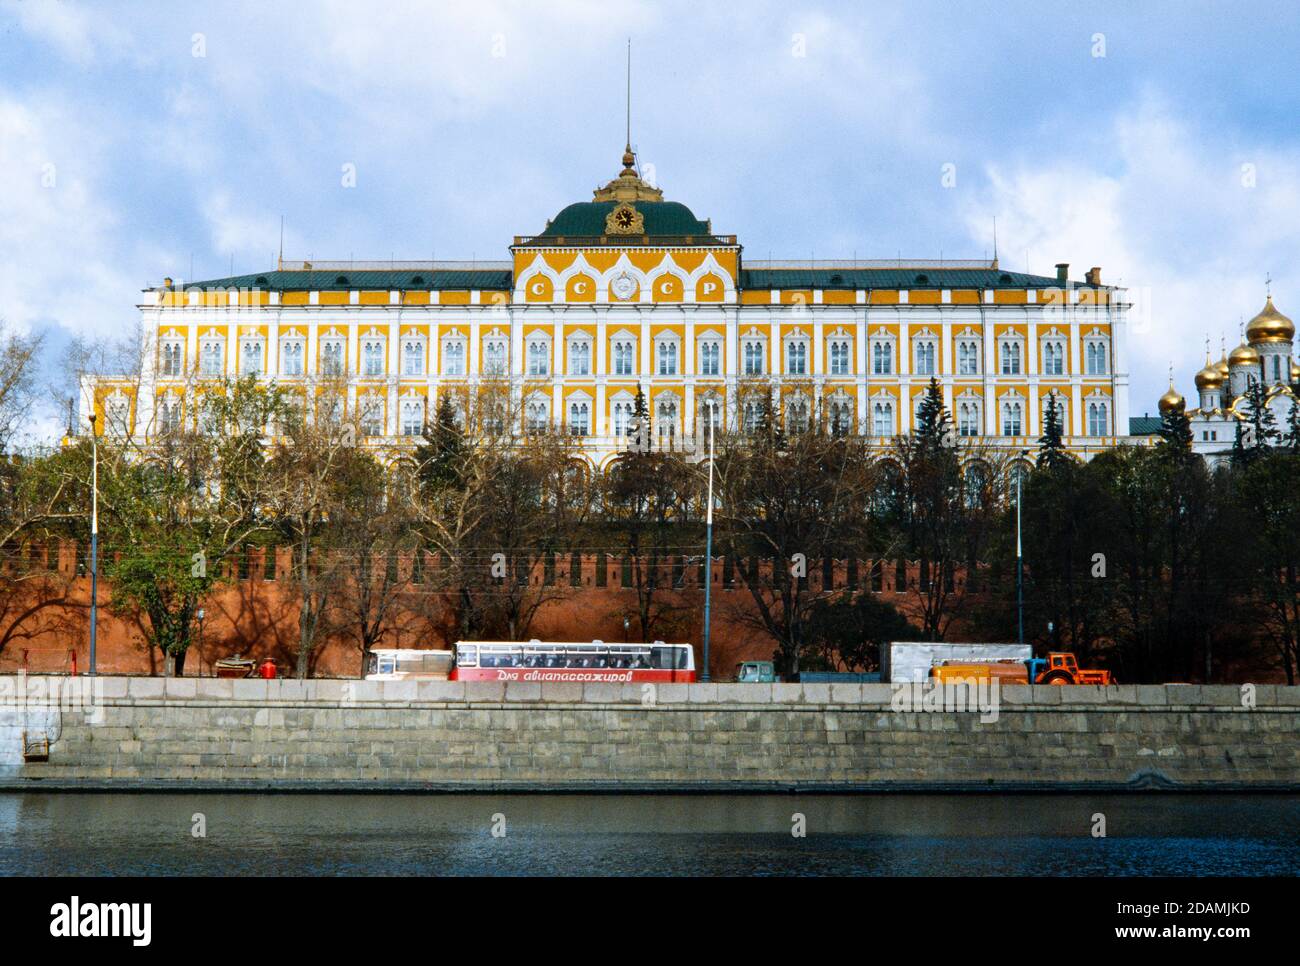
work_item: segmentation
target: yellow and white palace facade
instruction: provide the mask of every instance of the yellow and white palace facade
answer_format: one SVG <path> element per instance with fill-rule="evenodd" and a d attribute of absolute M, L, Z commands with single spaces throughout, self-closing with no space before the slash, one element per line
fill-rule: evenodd
<path fill-rule="evenodd" d="M 1052 277 L 1009 272 L 992 262 L 755 262 L 744 258 L 742 245 L 641 179 L 629 149 L 621 173 L 588 201 L 567 206 L 538 235 L 515 237 L 509 260 L 493 263 L 282 263 L 265 273 L 148 288 L 139 307 L 150 344 L 143 374 L 136 379 L 96 378 L 83 381 L 81 413 L 97 413 L 97 430 L 141 439 L 196 419 L 195 397 L 205 380 L 248 375 L 290 386 L 330 377 L 343 381 L 368 445 L 397 449 L 413 445 L 442 395 L 466 400 L 485 379 L 509 380 L 521 428 L 551 426 L 573 435 L 593 466 L 603 467 L 626 447 L 637 389 L 646 394 L 654 446 L 699 453 L 708 418 L 734 431 L 756 421 L 755 390 L 768 392 L 788 432 L 819 423 L 835 431 L 865 434 L 884 447 L 914 427 L 917 406 L 932 377 L 939 382 L 959 435 L 1017 451 L 1035 446 L 1049 397 L 1061 408 L 1067 447 L 1084 457 L 1114 445 L 1128 424 L 1125 290 L 1101 284 L 1099 268 L 1074 282 L 1063 264 Z"/>

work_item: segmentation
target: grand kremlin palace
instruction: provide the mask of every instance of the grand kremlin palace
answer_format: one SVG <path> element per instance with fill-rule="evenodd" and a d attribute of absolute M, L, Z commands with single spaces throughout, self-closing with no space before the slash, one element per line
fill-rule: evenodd
<path fill-rule="evenodd" d="M 917 406 L 932 376 L 940 382 L 959 434 L 1015 450 L 1034 447 L 1050 396 L 1061 406 L 1067 446 L 1083 458 L 1117 443 L 1117 427 L 1128 427 L 1125 289 L 1101 284 L 1099 268 L 1078 282 L 1060 264 L 1054 277 L 1004 271 L 993 261 L 757 262 L 743 258 L 743 245 L 642 179 L 629 148 L 620 174 L 586 201 L 564 207 L 537 235 L 515 237 L 508 261 L 489 263 L 280 263 L 275 271 L 146 289 L 141 307 L 152 361 L 139 378 L 87 378 L 82 385 L 81 413 L 96 412 L 96 431 L 130 435 L 141 442 L 195 418 L 187 399 L 207 379 L 251 374 L 291 386 L 331 377 L 346 381 L 347 400 L 368 444 L 396 451 L 413 444 L 442 394 L 463 401 L 483 379 L 509 377 L 523 428 L 551 425 L 575 436 L 593 465 L 603 467 L 624 449 L 638 387 L 646 394 L 655 446 L 697 452 L 710 415 L 729 431 L 759 419 L 749 388 L 768 386 L 789 431 L 820 422 L 836 431 L 866 433 L 884 447 L 914 426 Z"/>

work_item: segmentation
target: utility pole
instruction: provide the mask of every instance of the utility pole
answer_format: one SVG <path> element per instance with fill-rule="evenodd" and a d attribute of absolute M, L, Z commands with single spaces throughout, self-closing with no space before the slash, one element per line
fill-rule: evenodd
<path fill-rule="evenodd" d="M 1018 625 L 1018 643 L 1024 645 L 1023 581 L 1023 565 L 1021 519 L 1022 483 L 1024 472 L 1023 464 L 1016 466 L 1016 574 Z M 1022 457 L 1027 456 L 1028 450 L 1021 452 Z"/>
<path fill-rule="evenodd" d="M 91 532 L 91 585 L 89 645 L 89 674 L 93 675 L 97 673 L 96 653 L 97 647 L 97 561 L 98 535 L 97 490 L 97 455 L 96 416 L 93 412 L 89 417 L 92 439 L 92 509 Z"/>
<path fill-rule="evenodd" d="M 712 570 L 713 487 L 714 463 L 714 406 L 706 407 L 706 417 L 708 421 L 709 448 L 708 453 L 709 467 L 706 512 L 706 538 L 705 583 L 702 646 L 702 669 L 701 680 L 706 683 L 710 681 L 709 661 L 710 657 L 710 614 Z"/>

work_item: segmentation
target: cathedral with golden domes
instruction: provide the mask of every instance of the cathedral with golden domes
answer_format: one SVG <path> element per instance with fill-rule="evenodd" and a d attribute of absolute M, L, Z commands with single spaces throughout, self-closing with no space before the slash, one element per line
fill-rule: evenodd
<path fill-rule="evenodd" d="M 1300 365 L 1293 358 L 1295 328 L 1292 320 L 1278 310 L 1269 294 L 1262 310 L 1246 324 L 1242 343 L 1217 361 L 1212 361 L 1207 351 L 1206 365 L 1194 376 L 1199 406 L 1186 410 L 1193 439 L 1193 450 L 1213 464 L 1229 459 L 1237 434 L 1237 425 L 1247 419 L 1245 394 L 1253 384 L 1263 384 L 1268 408 L 1272 411 L 1279 427 L 1285 427 L 1298 398 L 1297 391 L 1300 387 Z M 1169 389 L 1159 400 L 1159 410 L 1163 414 L 1186 407 L 1186 399 L 1173 387 L 1172 380 Z"/>

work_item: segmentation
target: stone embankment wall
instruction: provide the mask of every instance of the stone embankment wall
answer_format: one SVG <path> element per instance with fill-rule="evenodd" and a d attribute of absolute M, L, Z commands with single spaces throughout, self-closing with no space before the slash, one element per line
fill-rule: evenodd
<path fill-rule="evenodd" d="M 1056 790 L 1144 788 L 1300 790 L 1300 687 L 1271 686 L 1006 687 L 993 708 L 986 692 L 975 710 L 934 710 L 934 697 L 881 685 L 636 685 L 179 679 L 107 677 L 55 708 L 48 689 L 63 678 L 0 677 L 0 788 L 52 788 L 556 790 Z M 49 738 L 49 761 L 24 760 L 23 736 L 29 744 Z M 31 692 L 43 680 L 41 700 Z"/>

